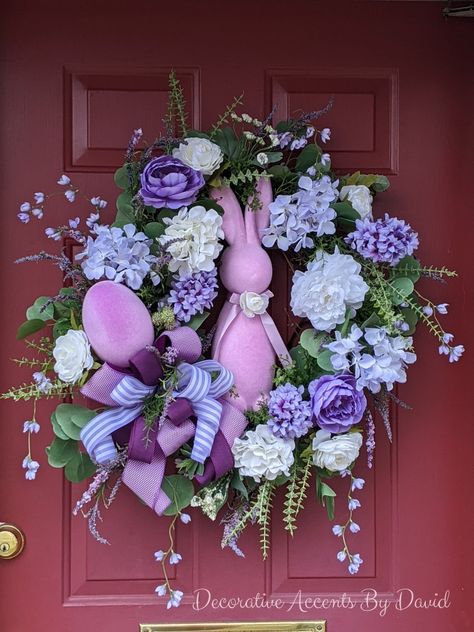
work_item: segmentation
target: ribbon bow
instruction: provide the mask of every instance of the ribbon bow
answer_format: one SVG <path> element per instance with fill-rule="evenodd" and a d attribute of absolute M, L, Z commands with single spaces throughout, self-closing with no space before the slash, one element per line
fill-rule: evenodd
<path fill-rule="evenodd" d="M 142 414 L 146 398 L 154 393 L 164 373 L 159 356 L 148 349 L 141 350 L 130 360 L 131 372 L 124 373 L 105 363 L 81 389 L 82 395 L 112 407 L 93 418 L 81 431 L 81 439 L 90 456 L 98 463 L 106 463 L 118 454 L 111 434 L 133 423 L 130 433 L 128 459 L 123 475 L 123 481 L 147 504 L 161 515 L 171 501 L 161 489 L 167 457 L 194 436 L 192 458 L 202 464 L 211 454 L 210 462 L 206 466 L 207 478 L 224 467 L 225 472 L 233 466 L 232 455 L 225 451 L 223 458 L 211 456 L 214 440 L 219 437 L 217 443 L 222 445 L 222 438 L 219 426 L 224 406 L 218 399 L 230 389 L 234 381 L 232 373 L 216 361 L 210 360 L 196 362 L 201 353 L 201 344 L 198 336 L 191 328 L 181 327 L 173 331 L 166 332 L 155 341 L 155 347 L 162 353 L 169 343 L 176 348 L 178 355 L 178 383 L 173 395 L 176 399 L 171 404 L 166 412 L 166 418 L 160 428 L 149 429 L 148 442 L 145 441 L 145 421 Z M 191 414 L 196 417 L 196 426 L 190 419 Z"/>
<path fill-rule="evenodd" d="M 266 310 L 261 314 L 255 314 L 255 317 L 260 318 L 266 334 L 276 354 L 283 366 L 287 365 L 292 363 L 292 359 L 280 334 L 272 318 Z M 220 332 L 219 338 L 215 340 L 215 346 L 214 355 L 218 357 L 220 346 L 225 335 L 231 324 L 242 310 L 241 301 L 240 301 L 242 294 L 237 293 L 233 293 L 229 296 L 228 300 L 231 305 L 231 309 L 227 313 L 226 318 Z M 262 294 L 270 299 L 274 296 L 270 289 Z"/>

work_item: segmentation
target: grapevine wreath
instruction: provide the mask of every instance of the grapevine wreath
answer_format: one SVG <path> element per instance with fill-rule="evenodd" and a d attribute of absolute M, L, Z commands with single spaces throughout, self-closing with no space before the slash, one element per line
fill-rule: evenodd
<path fill-rule="evenodd" d="M 414 287 L 421 276 L 439 281 L 456 274 L 444 268 L 424 267 L 417 258 L 418 235 L 407 222 L 387 214 L 373 218 L 372 199 L 390 186 L 386 176 L 359 173 L 336 177 L 324 145 L 330 137 L 329 128 L 316 129 L 314 123 L 329 110 L 305 113 L 272 126 L 272 113 L 264 122 L 240 111 L 241 97 L 234 100 L 210 131 L 189 129 L 181 86 L 172 72 L 164 135 L 148 146 L 137 128 L 129 143 L 124 164 L 114 176 L 120 190 L 115 221 L 110 225 L 101 220 L 107 203 L 100 197 L 85 197 L 66 174 L 58 178 L 58 193 L 36 192 L 32 201 L 22 203 L 18 217 L 23 224 L 42 217 L 49 197 L 64 194 L 68 204 L 88 203 L 91 212 L 85 222 L 78 217 L 44 232 L 53 241 L 75 240 L 80 250 L 72 261 L 64 251 L 26 256 L 20 262 L 50 261 L 60 268 L 65 282 L 54 297 L 39 296 L 28 310 L 17 336 L 25 341 L 30 353 L 16 362 L 33 370 L 31 382 L 10 390 L 1 397 L 33 402 L 33 414 L 23 427 L 29 445 L 22 465 L 28 480 L 35 480 L 40 464 L 32 455 L 32 436 L 40 430 L 36 409 L 37 400 L 55 397 L 61 401 L 50 418 L 54 437 L 46 451 L 49 465 L 64 469 L 66 478 L 74 483 L 92 477 L 89 487 L 75 505 L 74 513 L 86 516 L 91 534 L 100 542 L 108 542 L 97 528 L 103 506 L 108 508 L 123 483 L 159 515 L 171 516 L 169 547 L 154 554 L 163 567 L 165 582 L 155 589 L 171 608 L 179 605 L 184 594 L 168 580 L 167 567 L 182 561 L 172 541 L 176 522 L 189 523 L 188 506 L 195 507 L 223 525 L 222 545 L 242 557 L 237 538 L 250 523 L 259 526 L 263 558 L 268 554 L 272 500 L 279 487 L 284 488 L 283 527 L 292 535 L 310 485 L 333 521 L 335 497 L 330 480 L 337 475 L 348 479 L 347 522 L 331 526 L 341 543 L 336 556 L 354 575 L 364 560 L 349 549 L 350 535 L 360 531 L 354 516 L 361 504 L 356 497 L 365 482 L 352 469 L 363 452 L 371 468 L 375 452 L 375 415 L 380 417 L 391 441 L 389 402 L 401 403 L 391 392 L 395 384 L 405 382 L 407 366 L 416 361 L 412 336 L 419 321 L 426 324 L 450 362 L 458 360 L 464 350 L 442 326 L 439 316 L 446 313 L 447 304 L 435 305 Z M 289 308 L 298 321 L 294 347 L 287 349 L 267 309 L 271 300 L 272 265 L 267 249 L 282 251 L 293 276 Z M 213 307 L 219 287 L 228 294 L 222 308 Z M 87 399 L 88 406 L 77 404 L 79 393 Z"/>

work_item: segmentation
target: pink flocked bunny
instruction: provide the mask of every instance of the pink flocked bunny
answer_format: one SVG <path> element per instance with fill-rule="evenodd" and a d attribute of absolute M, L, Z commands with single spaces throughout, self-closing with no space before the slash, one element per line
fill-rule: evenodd
<path fill-rule="evenodd" d="M 213 357 L 234 373 L 236 397 L 227 396 L 230 402 L 242 411 L 256 406 L 257 402 L 267 395 L 271 389 L 276 356 L 284 363 L 292 361 L 272 319 L 266 311 L 269 298 L 273 295 L 268 290 L 272 277 L 272 262 L 261 244 L 262 231 L 269 225 L 269 205 L 273 199 L 270 181 L 261 177 L 256 187 L 261 206 L 256 212 L 247 205 L 244 214 L 234 192 L 229 187 L 213 188 L 212 197 L 224 208 L 223 229 L 229 247 L 224 251 L 220 269 L 222 283 L 229 293 L 227 300 L 219 316 L 213 344 Z"/>

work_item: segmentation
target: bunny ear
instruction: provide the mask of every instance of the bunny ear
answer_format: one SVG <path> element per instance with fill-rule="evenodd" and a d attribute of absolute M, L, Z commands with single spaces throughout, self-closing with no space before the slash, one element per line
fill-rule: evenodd
<path fill-rule="evenodd" d="M 242 210 L 239 202 L 230 187 L 220 187 L 211 189 L 210 195 L 224 210 L 223 223 L 222 227 L 227 241 L 230 245 L 237 243 L 244 243 L 246 240 L 246 235 Z"/>
<path fill-rule="evenodd" d="M 269 225 L 270 217 L 269 204 L 273 201 L 273 197 L 271 183 L 269 178 L 261 177 L 257 183 L 256 194 L 260 201 L 261 206 L 257 211 L 253 211 L 248 204 L 245 213 L 245 224 L 247 240 L 250 243 L 256 243 L 260 245 L 263 232 Z"/>

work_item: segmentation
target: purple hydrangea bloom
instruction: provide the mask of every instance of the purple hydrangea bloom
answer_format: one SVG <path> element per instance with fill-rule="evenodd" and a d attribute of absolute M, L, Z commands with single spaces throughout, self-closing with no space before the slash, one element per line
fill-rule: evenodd
<path fill-rule="evenodd" d="M 198 192 L 204 185 L 204 178 L 200 172 L 186 165 L 179 159 L 165 155 L 153 159 L 147 164 L 140 177 L 141 181 L 140 194 L 145 204 L 158 208 L 166 207 L 172 209 L 177 209 L 190 204 L 195 201 Z"/>
<path fill-rule="evenodd" d="M 303 386 L 297 387 L 287 382 L 286 384 L 279 386 L 274 390 L 270 392 L 268 403 L 270 417 L 268 424 L 271 431 L 275 436 L 286 439 L 294 439 L 305 435 L 312 426 L 310 402 L 303 400 L 302 397 L 304 390 Z"/>
<path fill-rule="evenodd" d="M 361 220 L 356 220 L 356 229 L 346 237 L 346 242 L 363 257 L 377 263 L 386 263 L 392 266 L 397 265 L 405 256 L 412 255 L 419 245 L 418 234 L 403 220 L 392 218 L 386 213 L 384 219 L 372 220 L 368 218 Z"/>
<path fill-rule="evenodd" d="M 314 380 L 309 384 L 308 389 L 311 396 L 311 404 L 315 422 L 322 429 L 332 433 L 344 433 L 352 426 L 360 422 L 367 406 L 367 402 L 363 391 L 357 389 L 356 378 L 351 374 L 346 373 L 338 375 L 325 375 L 318 379 Z"/>
<path fill-rule="evenodd" d="M 213 302 L 217 295 L 217 270 L 214 268 L 211 272 L 204 271 L 183 276 L 175 280 L 172 285 L 168 302 L 173 308 L 176 318 L 181 321 L 187 323 L 195 315 L 202 312 L 207 309 L 211 309 Z"/>

